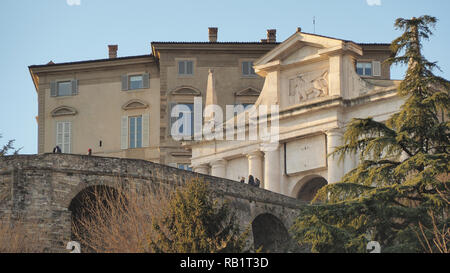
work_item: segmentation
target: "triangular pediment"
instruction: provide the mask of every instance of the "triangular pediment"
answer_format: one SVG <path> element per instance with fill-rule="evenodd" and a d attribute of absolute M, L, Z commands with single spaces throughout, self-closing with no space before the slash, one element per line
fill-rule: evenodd
<path fill-rule="evenodd" d="M 281 64 L 286 65 L 302 61 L 307 59 L 311 57 L 312 56 L 317 56 L 320 49 L 321 48 L 310 46 L 303 46 L 292 52 L 290 52 L 291 54 L 281 59 Z"/>
<path fill-rule="evenodd" d="M 352 42 L 318 35 L 299 32 L 297 32 L 279 45 L 263 56 L 254 63 L 256 70 L 266 69 L 266 67 L 284 65 L 302 61 L 311 61 L 323 58 L 327 55 L 340 51 L 352 51 L 358 54 L 362 54 L 362 50 L 359 46 Z"/>
<path fill-rule="evenodd" d="M 51 112 L 52 117 L 66 116 L 75 115 L 77 114 L 77 110 L 75 108 L 67 106 L 62 106 L 58 107 Z"/>
<path fill-rule="evenodd" d="M 240 91 L 236 92 L 235 91 L 235 96 L 258 96 L 260 95 L 260 91 L 255 88 L 251 87 L 248 87 Z"/>

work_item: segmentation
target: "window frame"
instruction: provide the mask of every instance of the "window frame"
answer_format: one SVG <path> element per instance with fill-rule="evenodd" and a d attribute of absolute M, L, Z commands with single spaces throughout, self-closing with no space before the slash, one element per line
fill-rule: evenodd
<path fill-rule="evenodd" d="M 192 172 L 193 170 L 193 168 L 189 166 L 191 165 L 188 163 L 177 163 L 177 168 L 181 170 L 190 171 Z"/>
<path fill-rule="evenodd" d="M 360 60 L 356 62 L 355 66 L 355 70 L 358 75 L 362 77 L 373 77 L 373 62 L 370 60 Z M 363 65 L 363 73 L 361 74 L 358 73 L 358 66 L 359 64 Z M 370 67 L 370 74 L 366 74 L 366 72 L 367 66 L 365 65 L 369 65 Z"/>
<path fill-rule="evenodd" d="M 64 97 L 73 96 L 72 89 L 72 80 L 62 80 L 60 81 L 56 81 L 56 97 Z M 62 83 L 68 83 L 69 93 L 64 95 L 60 94 L 60 84 L 64 84 Z"/>
<path fill-rule="evenodd" d="M 193 77 L 195 74 L 195 60 L 193 59 L 176 59 L 176 72 L 178 77 Z M 192 63 L 192 73 L 187 73 L 188 69 L 188 62 Z M 184 63 L 183 65 L 184 73 L 180 73 L 180 63 Z"/>
<path fill-rule="evenodd" d="M 144 89 L 144 74 L 131 74 L 130 76 L 129 74 L 127 78 L 128 82 L 128 89 L 129 91 L 136 90 Z M 131 78 L 133 77 L 140 77 L 141 79 L 140 84 L 141 82 L 140 87 L 136 88 L 132 88 L 131 85 Z"/>
<path fill-rule="evenodd" d="M 134 116 L 128 116 L 128 149 L 140 149 L 144 147 L 143 142 L 143 115 L 136 115 Z M 133 132 L 132 131 L 132 120 L 134 120 L 134 128 Z M 140 135 L 139 132 L 139 118 L 140 120 Z M 132 140 L 132 132 L 134 137 Z M 140 139 L 140 146 L 139 143 L 139 137 Z M 131 144 L 133 143 L 134 145 Z"/>
<path fill-rule="evenodd" d="M 255 71 L 253 67 L 254 65 L 254 60 L 241 60 L 240 64 L 240 73 L 242 78 L 254 78 L 258 76 Z M 247 63 L 248 67 L 248 74 L 245 74 L 244 71 L 244 63 Z"/>
<path fill-rule="evenodd" d="M 59 146 L 61 150 L 62 153 L 70 154 L 72 151 L 72 132 L 73 130 L 72 121 L 69 121 L 66 120 L 62 121 L 56 121 L 55 124 L 55 133 L 56 131 L 55 140 L 55 146 Z M 59 133 L 59 126 L 61 123 L 62 127 L 61 133 Z M 59 135 L 61 135 L 61 142 L 59 142 Z M 68 143 L 66 143 L 66 136 L 68 139 Z M 69 128 L 68 132 L 67 133 L 66 129 Z M 66 150 L 66 146 L 67 144 L 67 148 Z M 65 135 L 68 134 L 68 136 Z"/>

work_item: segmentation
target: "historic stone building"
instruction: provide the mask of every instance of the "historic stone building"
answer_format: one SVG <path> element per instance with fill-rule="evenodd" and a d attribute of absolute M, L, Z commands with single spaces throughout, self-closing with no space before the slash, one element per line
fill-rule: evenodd
<path fill-rule="evenodd" d="M 93 155 L 143 159 L 187 169 L 190 163 L 191 154 L 170 138 L 170 111 L 174 104 L 184 104 L 192 107 L 193 97 L 205 95 L 207 72 L 212 67 L 222 79 L 216 86 L 220 96 L 221 105 L 239 103 L 252 104 L 256 101 L 265 80 L 254 73 L 252 62 L 275 47 L 275 31 L 269 31 L 270 40 L 263 42 L 217 42 L 217 28 L 209 28 L 209 42 L 153 42 L 151 46 L 152 54 L 140 56 L 117 57 L 118 45 L 109 46 L 109 58 L 105 59 L 55 64 L 51 62 L 45 65 L 34 65 L 29 67 L 38 95 L 38 153 L 51 152 L 56 145 L 60 146 L 63 153 L 86 154 L 92 148 Z"/>
<path fill-rule="evenodd" d="M 390 66 L 383 61 L 390 55 L 389 44 L 362 44 L 313 34 L 303 33 L 300 29 L 283 43 L 276 43 L 276 30 L 267 30 L 267 39 L 256 42 L 218 42 L 218 28 L 209 28 L 209 42 L 152 42 L 150 55 L 123 57 L 117 57 L 118 45 L 109 45 L 109 58 L 96 60 L 30 66 L 29 69 L 38 94 L 38 154 L 49 153 L 58 145 L 63 153 L 86 154 L 90 148 L 93 155 L 146 160 L 198 172 L 235 180 L 252 174 L 261 180 L 264 188 L 294 197 L 310 198 L 317 188 L 328 182 L 335 182 L 356 164 L 355 160 L 346 159 L 343 165 L 325 155 L 342 142 L 342 130 L 352 117 L 372 116 L 381 121 L 397 110 L 401 102 L 395 95 L 396 83 L 390 80 Z M 202 97 L 204 106 L 208 99 L 206 93 L 209 75 L 215 102 L 221 106 L 242 104 L 249 108 L 254 105 L 278 105 L 280 109 L 280 144 L 266 150 L 262 141 L 207 141 L 182 143 L 171 138 L 171 125 L 179 118 L 193 118 L 193 102 L 196 97 Z M 171 118 L 171 111 L 175 105 L 186 105 L 190 110 Z"/>
<path fill-rule="evenodd" d="M 276 43 L 276 30 L 267 30 L 267 39 L 256 42 L 217 42 L 217 28 L 209 28 L 209 42 L 152 42 L 150 55 L 117 57 L 118 45 L 109 45 L 109 59 L 29 66 L 29 70 L 38 94 L 38 156 L 13 156 L 0 158 L 0 195 L 5 196 L 0 203 L 0 216 L 25 216 L 28 221 L 38 220 L 47 240 L 49 251 L 64 251 L 64 246 L 71 237 L 71 224 L 76 217 L 76 206 L 83 203 L 79 197 L 99 185 L 113 188 L 118 179 L 133 188 L 149 184 L 181 185 L 191 178 L 207 180 L 216 196 L 232 201 L 241 228 L 251 227 L 250 243 L 273 252 L 302 251 L 292 240 L 289 230 L 299 211 L 321 186 L 339 181 L 344 174 L 356 166 L 359 159 L 348 154 L 343 161 L 326 156 L 342 143 L 343 131 L 352 118 L 374 117 L 378 121 L 383 121 L 398 110 L 403 101 L 396 95 L 398 81 L 390 81 L 390 66 L 384 62 L 390 55 L 389 44 L 364 44 L 297 31 L 283 43 Z M 213 124 L 217 133 L 230 126 L 234 128 L 242 116 L 245 140 L 195 139 L 174 141 L 173 122 L 196 119 L 193 109 L 200 96 L 203 103 L 201 108 L 216 104 L 225 109 L 225 105 L 244 105 L 247 109 L 220 123 L 205 117 L 201 124 Z M 254 122 L 259 126 L 263 124 L 278 129 L 253 139 L 249 136 Z M 260 179 L 263 189 L 235 182 L 250 175 Z M 172 116 L 172 108 L 184 105 L 185 112 Z M 265 105 L 271 111 L 266 115 L 254 111 Z M 190 128 L 188 137 L 196 137 L 196 128 Z M 64 154 L 50 154 L 57 145 Z M 93 156 L 84 156 L 91 148 Z"/>
<path fill-rule="evenodd" d="M 348 155 L 341 161 L 336 157 L 327 157 L 337 147 L 343 145 L 343 135 L 346 125 L 354 118 L 363 118 L 372 117 L 378 121 L 387 120 L 389 116 L 398 111 L 403 101 L 397 94 L 398 81 L 390 80 L 389 65 L 382 63 L 389 55 L 388 45 L 363 45 L 339 39 L 304 33 L 297 31 L 292 36 L 256 61 L 254 65 L 257 74 L 265 78 L 264 87 L 254 107 L 241 114 L 246 122 L 245 140 L 235 141 L 215 139 L 192 142 L 188 144 L 192 149 L 192 164 L 195 171 L 239 181 L 240 177 L 254 176 L 259 179 L 265 189 L 307 201 L 311 200 L 319 188 L 329 183 L 338 182 L 345 173 L 356 167 L 358 160 L 357 156 Z M 255 110 L 255 122 L 259 127 L 263 124 L 278 129 L 252 139 L 249 133 L 251 129 L 249 114 Z M 240 116 L 236 118 L 228 120 L 220 127 L 225 128 L 235 127 Z M 257 109 L 267 105 L 268 115 L 263 115 Z M 212 88 L 207 91 L 213 97 L 216 90 Z M 279 111 L 271 112 L 274 105 L 278 106 Z M 216 76 L 215 83 L 219 82 L 220 78 Z"/>

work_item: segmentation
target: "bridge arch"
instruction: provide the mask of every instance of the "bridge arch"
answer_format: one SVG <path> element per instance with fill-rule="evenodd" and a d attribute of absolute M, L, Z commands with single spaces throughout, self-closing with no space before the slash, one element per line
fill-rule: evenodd
<path fill-rule="evenodd" d="M 255 250 L 262 249 L 262 252 L 279 253 L 286 252 L 287 248 L 290 244 L 291 238 L 287 229 L 281 220 L 277 217 L 272 214 L 268 213 L 262 213 L 255 218 L 252 222 L 253 243 L 254 243 Z"/>
<path fill-rule="evenodd" d="M 89 220 L 87 222 L 82 220 L 92 217 L 99 217 L 92 213 L 101 213 L 101 211 L 107 209 L 110 204 L 113 200 L 117 199 L 120 193 L 115 187 L 106 185 L 97 184 L 86 187 L 80 191 L 76 195 L 71 201 L 67 209 L 71 212 L 71 240 L 82 241 L 87 239 L 86 224 Z"/>

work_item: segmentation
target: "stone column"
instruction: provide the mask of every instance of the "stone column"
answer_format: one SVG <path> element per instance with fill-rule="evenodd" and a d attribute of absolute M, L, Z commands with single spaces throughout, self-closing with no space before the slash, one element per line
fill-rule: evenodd
<path fill-rule="evenodd" d="M 281 178 L 280 163 L 279 148 L 279 144 L 263 144 L 261 148 L 265 155 L 264 166 L 264 188 L 267 190 L 278 193 L 281 193 L 281 182 L 280 184 Z"/>
<path fill-rule="evenodd" d="M 226 178 L 226 161 L 224 160 L 218 160 L 211 163 L 211 175 L 216 177 L 225 178 Z"/>
<path fill-rule="evenodd" d="M 210 174 L 209 173 L 209 166 L 206 164 L 201 164 L 203 165 L 194 166 L 193 168 L 194 172 L 206 175 Z"/>
<path fill-rule="evenodd" d="M 263 169 L 262 167 L 263 153 L 259 151 L 255 151 L 253 152 L 252 152 L 247 155 L 248 161 L 249 171 L 249 175 L 253 175 L 254 178 L 258 178 L 261 182 L 263 185 Z"/>
<path fill-rule="evenodd" d="M 327 158 L 328 162 L 328 183 L 331 184 L 340 181 L 344 174 L 344 167 L 343 162 L 339 162 L 339 155 L 334 155 L 336 156 L 331 156 Z M 336 147 L 342 146 L 343 142 L 343 133 L 341 129 L 337 128 L 335 129 L 331 129 L 326 132 L 327 136 L 327 147 L 328 155 L 335 151 Z"/>

